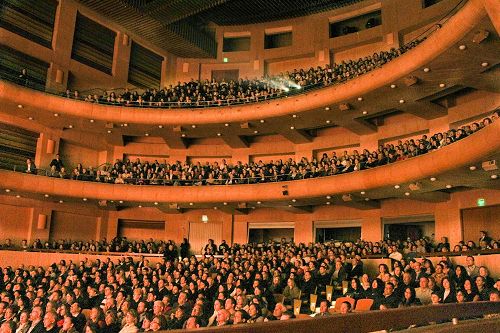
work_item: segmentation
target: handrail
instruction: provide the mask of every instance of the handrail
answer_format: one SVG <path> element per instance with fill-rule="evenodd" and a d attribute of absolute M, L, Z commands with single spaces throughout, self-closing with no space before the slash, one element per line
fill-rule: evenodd
<path fill-rule="evenodd" d="M 17 247 L 10 248 L 0 248 L 0 251 L 32 252 L 35 253 L 50 253 L 73 254 L 81 254 L 109 256 L 131 256 L 158 257 L 162 257 L 163 253 L 135 252 L 93 251 L 87 250 L 70 250 L 48 249 L 38 249 L 30 248 L 24 249 Z M 488 249 L 486 250 L 473 250 L 457 252 L 427 252 L 425 253 L 419 252 L 415 258 L 421 258 L 423 259 L 437 257 L 451 257 L 468 256 L 491 255 L 500 254 L 500 249 Z M 361 255 L 361 258 L 366 259 L 389 259 L 388 254 L 372 254 L 368 255 Z M 223 255 L 214 255 L 215 258 L 223 258 Z M 346 258 L 352 258 L 352 255 L 348 254 Z M 203 257 L 206 255 L 196 255 L 196 257 Z M 229 255 L 230 259 L 233 255 Z"/>

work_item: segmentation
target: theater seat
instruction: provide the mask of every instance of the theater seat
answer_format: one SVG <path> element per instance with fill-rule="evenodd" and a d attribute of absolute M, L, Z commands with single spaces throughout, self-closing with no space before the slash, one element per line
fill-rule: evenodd
<path fill-rule="evenodd" d="M 370 310 L 374 302 L 374 300 L 372 299 L 358 299 L 356 303 L 355 311 L 359 312 L 368 311 Z"/>

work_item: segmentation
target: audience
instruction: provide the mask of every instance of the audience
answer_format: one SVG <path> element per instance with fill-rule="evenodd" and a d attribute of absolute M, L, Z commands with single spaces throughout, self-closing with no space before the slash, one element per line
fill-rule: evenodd
<path fill-rule="evenodd" d="M 160 163 L 157 159 L 153 162 L 142 162 L 139 158 L 133 162 L 129 160 L 116 160 L 114 164 L 98 169 L 91 167 L 85 168 L 79 163 L 70 174 L 66 173 L 63 163 L 57 154 L 50 165 L 51 169 L 48 175 L 59 178 L 120 184 L 185 186 L 248 184 L 296 180 L 336 175 L 374 168 L 428 153 L 471 135 L 486 126 L 497 120 L 499 111 L 497 109 L 492 117 L 442 133 L 437 133 L 430 137 L 424 135 L 419 139 L 400 140 L 395 144 L 381 145 L 377 151 L 371 152 L 365 148 L 362 152 L 355 150 L 350 154 L 346 151 L 341 155 L 334 152 L 329 156 L 325 153 L 320 159 L 309 160 L 304 158 L 297 162 L 290 158 L 286 161 L 278 160 L 266 163 L 262 161 L 246 163 L 238 162 L 234 164 L 227 163 L 225 159 L 220 162 L 208 163 L 182 163 L 178 161 L 174 163 Z M 394 250 L 390 257 L 396 260 L 402 255 Z M 463 245 L 469 247 L 475 242 L 470 241 Z M 440 247 L 450 246 L 445 241 Z M 485 238 L 478 243 L 484 243 L 489 239 Z M 414 249 L 418 250 L 419 243 Z"/>
<path fill-rule="evenodd" d="M 153 265 L 143 255 L 135 263 L 131 257 L 120 257 L 116 263 L 109 258 L 92 262 L 87 259 L 78 263 L 62 260 L 47 267 L 21 266 L 17 268 L 5 267 L 0 272 L 0 322 L 12 324 L 12 332 L 29 333 L 59 332 L 86 333 L 156 331 L 164 329 L 195 328 L 291 319 L 295 317 L 291 309 L 295 299 L 301 299 L 301 313 L 310 313 L 309 294 L 316 293 L 320 310 L 316 317 L 330 316 L 330 303 L 322 289 L 315 288 L 339 278 L 349 282 L 350 286 L 345 292 L 340 288 L 334 288 L 332 301 L 342 296 L 374 299 L 372 310 L 446 303 L 467 302 L 486 300 L 498 301 L 500 280 L 493 281 L 486 267 L 481 266 L 477 276 L 471 275 L 464 269 L 466 276 L 463 281 L 456 276 L 457 270 L 445 256 L 435 266 L 448 268 L 441 279 L 436 283 L 429 263 L 412 258 L 392 259 L 391 268 L 381 264 L 377 273 L 370 277 L 364 270 L 363 257 L 368 254 L 404 253 L 417 242 L 386 240 L 374 243 L 365 241 L 306 244 L 288 243 L 284 241 L 259 244 L 217 246 L 211 239 L 204 248 L 205 256 L 178 257 L 177 245 L 171 241 L 148 241 L 132 242 L 120 237 L 110 241 L 90 242 L 96 250 L 132 251 L 152 253 L 169 253 Z M 63 241 L 44 244 L 49 248 L 91 248 L 87 244 Z M 277 302 L 271 288 L 275 281 L 282 282 L 283 303 Z M 439 244 L 433 245 L 429 240 L 421 239 L 417 241 L 425 251 L 444 248 Z M 339 305 L 339 314 L 347 314 L 355 308 L 351 303 L 345 302 Z M 340 265 L 347 273 L 355 270 L 356 274 L 348 279 L 346 275 L 338 274 Z M 34 248 L 39 248 L 41 241 L 34 242 Z M 8 248 L 14 248 L 12 242 L 7 240 Z M 415 280 L 420 284 L 414 289 Z M 88 311 L 86 318 L 82 311 Z"/>
<path fill-rule="evenodd" d="M 274 76 L 266 76 L 262 78 L 250 80 L 246 78 L 227 82 L 223 79 L 220 83 L 216 79 L 199 81 L 193 79 L 189 82 L 179 82 L 159 90 L 155 88 L 144 90 L 141 94 L 137 91 L 130 92 L 127 88 L 120 95 L 113 91 L 105 92 L 101 95 L 95 94 L 88 94 L 85 98 L 77 91 L 66 90 L 61 96 L 68 98 L 83 100 L 87 102 L 131 106 L 166 107 L 202 107 L 225 106 L 235 104 L 258 102 L 272 98 L 284 97 L 301 91 L 340 83 L 367 73 L 380 67 L 418 45 L 423 40 L 417 40 L 398 48 L 392 48 L 388 51 L 381 51 L 372 55 L 356 60 L 342 61 L 341 63 L 322 67 L 295 70 Z"/>

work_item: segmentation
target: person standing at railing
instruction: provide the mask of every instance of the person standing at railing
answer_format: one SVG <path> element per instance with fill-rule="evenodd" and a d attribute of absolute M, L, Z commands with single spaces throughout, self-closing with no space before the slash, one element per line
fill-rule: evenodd
<path fill-rule="evenodd" d="M 28 158 L 26 162 L 25 172 L 31 174 L 36 174 L 36 167 L 34 163 L 31 159 L 32 158 Z"/>
<path fill-rule="evenodd" d="M 56 156 L 51 162 L 49 166 L 50 166 L 52 172 L 53 170 L 54 174 L 56 172 L 60 172 L 64 165 L 61 159 L 59 154 L 56 154 Z"/>
<path fill-rule="evenodd" d="M 27 69 L 25 68 L 24 67 L 21 71 L 21 72 L 18 77 L 18 84 L 25 86 L 29 86 L 29 78 L 27 73 Z"/>

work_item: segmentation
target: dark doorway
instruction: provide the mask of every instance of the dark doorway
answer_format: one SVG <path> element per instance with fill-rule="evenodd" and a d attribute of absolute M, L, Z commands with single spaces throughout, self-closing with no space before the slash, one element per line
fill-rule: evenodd
<path fill-rule="evenodd" d="M 393 240 L 409 240 L 414 241 L 424 237 L 432 237 L 434 233 L 434 222 L 428 221 L 430 222 L 422 222 L 402 223 L 384 224 L 384 237 Z"/>
<path fill-rule="evenodd" d="M 361 227 L 345 227 L 343 228 L 316 228 L 316 242 L 325 242 L 337 240 L 340 241 L 355 241 L 361 238 Z"/>
<path fill-rule="evenodd" d="M 249 233 L 248 242 L 251 243 L 260 243 L 267 242 L 273 240 L 279 242 L 284 237 L 287 242 L 293 240 L 294 234 L 294 228 L 279 228 L 259 229 L 255 229 L 251 228 L 253 229 L 249 229 Z"/>

